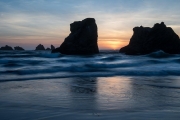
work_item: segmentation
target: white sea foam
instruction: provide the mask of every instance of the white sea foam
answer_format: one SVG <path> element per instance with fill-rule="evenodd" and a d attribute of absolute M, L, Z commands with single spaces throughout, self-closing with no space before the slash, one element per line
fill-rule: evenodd
<path fill-rule="evenodd" d="M 95 77 L 102 76 L 100 77 L 107 76 L 167 76 L 171 75 L 176 76 L 180 76 L 180 66 L 179 68 L 180 62 L 180 55 L 173 55 L 167 54 L 161 51 L 149 54 L 150 55 L 132 56 L 125 55 L 115 52 L 103 52 L 99 54 L 90 56 L 83 56 L 63 55 L 58 53 L 56 54 L 52 54 L 48 51 L 26 51 L 22 52 L 14 51 L 6 53 L 8 52 L 1 53 L 0 62 L 1 69 L 0 70 L 0 75 L 7 76 L 8 80 L 12 79 L 10 75 L 19 75 L 22 79 L 30 74 L 32 76 L 27 79 L 34 79 L 33 76 L 35 75 L 39 75 L 39 78 L 43 78 L 44 75 L 48 75 L 50 79 L 51 78 L 57 78 L 73 76 L 75 77 L 80 76 L 84 77 L 87 76 L 97 76 Z M 61 73 L 66 73 L 66 75 L 61 76 Z M 0 80 L 4 80 L 4 78 L 0 78 Z M 15 80 L 17 78 L 12 78 Z"/>

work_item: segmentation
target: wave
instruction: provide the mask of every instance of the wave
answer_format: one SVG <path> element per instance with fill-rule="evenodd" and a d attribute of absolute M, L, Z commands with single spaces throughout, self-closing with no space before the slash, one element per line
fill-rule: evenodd
<path fill-rule="evenodd" d="M 33 75 L 42 74 L 40 75 L 47 74 L 49 75 L 57 73 L 59 74 L 63 73 L 72 74 L 82 73 L 80 74 L 86 75 L 90 73 L 92 73 L 91 75 L 98 73 L 103 74 L 105 76 L 109 74 L 112 75 L 120 75 L 139 76 L 166 76 L 171 75 L 180 76 L 180 69 L 174 67 L 166 69 L 162 69 L 166 67 L 167 66 L 162 67 L 158 67 L 156 66 L 152 67 L 146 66 L 148 67 L 137 67 L 139 68 L 133 67 L 121 67 L 109 65 L 110 66 L 98 66 L 94 64 L 94 65 L 84 67 L 79 65 L 75 66 L 70 66 L 66 67 L 60 66 L 62 67 L 56 66 L 51 67 L 47 67 L 41 68 L 43 67 L 29 68 L 24 68 L 24 67 L 16 69 L 17 68 L 10 70 L 12 69 L 6 70 L 0 70 L 0 74 L 5 75 Z"/>
<path fill-rule="evenodd" d="M 57 58 L 61 56 L 61 54 L 57 53 L 41 53 L 36 56 L 37 57 L 50 58 Z"/>
<path fill-rule="evenodd" d="M 51 53 L 51 51 L 0 51 L 0 57 L 3 58 L 29 58 L 33 57 L 46 58 L 57 58 L 61 56 L 61 54 L 57 53 Z"/>
<path fill-rule="evenodd" d="M 22 58 L 30 57 L 34 57 L 51 58 L 56 58 L 60 57 L 65 56 L 65 55 L 63 55 L 59 53 L 51 53 L 51 51 L 35 51 L 31 50 L 33 51 L 0 51 L 0 55 L 1 57 L 12 58 L 19 58 L 24 57 Z M 104 60 L 114 60 L 118 59 L 122 57 L 126 57 L 126 56 L 121 54 L 116 51 L 100 51 L 100 54 L 95 55 L 79 56 L 77 57 L 81 57 L 84 58 L 82 57 L 88 58 L 88 57 L 90 58 L 98 56 L 100 57 L 105 55 L 109 57 L 105 57 L 101 59 Z M 166 58 L 180 56 L 176 54 L 169 54 L 164 52 L 160 50 L 161 51 L 154 52 L 147 55 L 141 55 L 145 57 L 156 58 Z M 66 56 L 69 56 L 74 57 L 78 55 L 67 55 Z M 137 56 L 132 56 L 135 57 Z"/>
<path fill-rule="evenodd" d="M 44 79 L 44 75 L 52 76 L 50 78 L 68 77 L 70 76 L 75 77 L 79 76 L 83 77 L 90 76 L 100 77 L 111 76 L 166 76 L 172 75 L 176 76 L 180 76 L 180 67 L 178 67 L 180 63 L 180 55 L 172 55 L 165 53 L 162 51 L 155 52 L 147 55 L 133 56 L 124 55 L 117 52 L 102 52 L 96 55 L 83 56 L 67 55 L 63 55 L 58 53 L 52 54 L 48 51 L 26 51 L 20 52 L 15 51 L 11 52 L 0 52 L 0 78 L 3 74 L 7 78 L 8 78 L 14 75 L 18 76 L 24 80 L 24 76 L 32 76 L 31 80 L 32 79 L 36 79 L 32 77 L 38 75 Z M 3 76 L 0 80 L 4 80 Z"/>
<path fill-rule="evenodd" d="M 23 76 L 19 77 L 9 78 L 4 79 L 0 78 L 0 82 L 17 81 L 33 80 L 44 79 L 56 79 L 63 78 L 80 77 L 107 77 L 122 76 L 126 76 L 130 77 L 135 76 L 153 77 L 151 76 L 157 77 L 158 75 L 158 77 L 162 76 L 160 77 L 171 76 L 180 76 L 180 71 L 172 71 L 167 70 L 163 71 L 157 71 L 159 72 L 155 71 L 154 72 L 150 71 L 128 71 L 112 72 L 89 72 L 85 73 L 81 72 L 68 74 L 62 74 L 56 75 L 58 74 L 54 74 L 47 76 L 41 75 L 41 74 L 37 76 Z"/>
<path fill-rule="evenodd" d="M 21 61 L 16 60 L 12 60 L 6 61 L 8 63 L 4 63 L 3 67 L 7 67 L 6 70 L 0 71 L 1 74 L 14 74 L 21 75 L 32 74 L 47 73 L 66 72 L 102 72 L 107 71 L 105 72 L 116 71 L 123 71 L 128 69 L 133 71 L 134 69 L 138 71 L 138 68 L 143 66 L 148 69 L 156 69 L 158 68 L 151 67 L 153 68 L 148 68 L 149 65 L 156 64 L 163 64 L 163 62 L 157 60 L 153 60 L 141 61 L 141 65 L 137 60 L 132 61 L 130 60 L 121 61 L 116 63 L 117 62 L 108 62 L 110 63 L 105 62 L 95 61 L 91 61 L 79 59 L 78 58 L 75 60 L 79 62 L 74 62 L 67 60 L 63 60 L 59 61 L 58 59 L 56 62 L 56 60 L 51 63 L 47 62 L 49 61 L 37 60 L 25 60 L 21 62 Z M 161 70 L 161 67 L 158 69 Z"/>
<path fill-rule="evenodd" d="M 176 57 L 178 55 L 174 54 L 170 54 L 166 53 L 165 52 L 160 50 L 161 51 L 154 52 L 147 55 L 145 55 L 143 56 L 154 58 L 165 58 Z"/>
<path fill-rule="evenodd" d="M 27 60 L 19 59 L 21 60 L 17 59 L 2 59 L 4 60 L 0 60 L 0 64 L 5 67 L 18 67 L 28 65 L 37 65 L 42 64 L 46 61 L 38 60 Z"/>

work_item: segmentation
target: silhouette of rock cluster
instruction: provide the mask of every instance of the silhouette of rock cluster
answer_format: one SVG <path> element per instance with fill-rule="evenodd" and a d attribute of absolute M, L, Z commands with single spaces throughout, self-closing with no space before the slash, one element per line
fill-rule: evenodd
<path fill-rule="evenodd" d="M 122 48 L 121 48 L 119 52 L 124 53 L 130 55 L 137 55 L 148 54 L 156 51 L 161 50 L 167 53 L 172 54 L 180 54 L 180 40 L 178 35 L 174 32 L 172 28 L 168 27 L 167 28 L 163 21 L 162 23 L 158 24 L 159 23 L 155 24 L 153 28 L 145 27 L 137 27 L 133 28 L 134 33 L 128 45 Z"/>
<path fill-rule="evenodd" d="M 50 49 L 49 47 L 47 48 L 45 49 L 47 50 L 54 50 L 55 48 L 52 44 Z"/>
<path fill-rule="evenodd" d="M 17 46 L 13 48 L 15 49 L 13 50 L 25 50 L 21 47 Z"/>
<path fill-rule="evenodd" d="M 167 53 L 172 54 L 180 54 L 180 41 L 179 36 L 175 33 L 171 27 L 167 27 L 164 23 L 164 22 L 159 23 L 161 24 L 157 23 L 151 28 L 149 27 L 144 27 L 142 26 L 133 28 L 134 33 L 130 40 L 129 44 L 127 46 L 123 47 L 119 50 L 120 53 L 124 53 L 128 55 L 140 55 L 147 54 L 161 50 Z M 81 21 L 76 21 L 70 24 L 70 30 L 71 32 L 68 37 L 66 37 L 64 41 L 60 46 L 61 47 L 55 48 L 52 44 L 51 47 L 46 49 L 43 45 L 39 44 L 36 48 L 35 50 L 52 50 L 52 53 L 59 52 L 63 54 L 74 55 L 80 55 L 95 54 L 99 53 L 98 44 L 97 45 L 98 33 L 97 31 L 98 29 L 94 18 L 87 18 Z M 0 48 L 0 50 L 12 50 L 14 49 L 10 46 L 6 45 L 6 46 Z M 13 48 L 15 49 L 13 50 L 25 50 L 21 47 L 17 46 Z"/>
<path fill-rule="evenodd" d="M 0 48 L 0 50 L 12 50 L 14 49 L 10 46 L 6 45 L 6 46 Z"/>
<path fill-rule="evenodd" d="M 94 18 L 87 18 L 81 21 L 75 21 L 75 22 L 70 24 L 70 30 L 71 32 L 68 37 L 66 37 L 64 41 L 60 46 L 60 47 L 53 50 L 52 52 L 59 52 L 63 54 L 75 55 L 78 54 L 94 54 L 99 53 L 99 51 L 97 43 L 98 34 L 97 31 L 97 26 Z"/>
<path fill-rule="evenodd" d="M 50 49 L 49 47 L 45 49 L 45 47 L 41 44 L 39 44 L 36 48 L 35 50 L 54 50 L 55 48 L 52 44 Z"/>

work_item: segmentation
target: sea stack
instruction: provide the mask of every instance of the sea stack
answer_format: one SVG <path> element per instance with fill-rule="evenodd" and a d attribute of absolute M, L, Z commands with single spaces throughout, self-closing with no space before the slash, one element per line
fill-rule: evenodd
<path fill-rule="evenodd" d="M 51 50 L 54 50 L 55 48 L 52 44 L 51 46 Z"/>
<path fill-rule="evenodd" d="M 46 48 L 46 50 L 52 50 L 50 48 Z"/>
<path fill-rule="evenodd" d="M 147 27 L 141 27 L 143 26 L 133 28 L 134 33 L 128 45 L 120 49 L 119 53 L 124 53 L 128 55 L 139 55 L 148 54 L 156 51 L 161 50 L 167 53 L 172 54 L 180 54 L 180 40 L 178 35 L 174 32 L 172 28 L 168 27 L 164 24 L 164 22 L 159 23 L 161 24 L 157 23 L 151 28 Z"/>
<path fill-rule="evenodd" d="M 44 46 L 40 44 L 36 47 L 35 51 L 36 50 L 45 50 Z"/>
<path fill-rule="evenodd" d="M 76 21 L 70 24 L 70 30 L 71 32 L 68 37 L 66 37 L 64 41 L 60 46 L 60 47 L 53 50 L 52 49 L 53 54 L 55 52 L 59 52 L 63 54 L 72 55 L 82 55 L 95 54 L 99 53 L 99 51 L 97 41 L 98 37 L 97 26 L 94 18 L 87 18 L 81 21 Z"/>
<path fill-rule="evenodd" d="M 13 50 L 25 50 L 21 47 L 17 46 L 13 48 L 15 49 Z"/>
<path fill-rule="evenodd" d="M 10 46 L 6 45 L 6 46 L 0 48 L 0 50 L 12 50 L 14 49 Z"/>

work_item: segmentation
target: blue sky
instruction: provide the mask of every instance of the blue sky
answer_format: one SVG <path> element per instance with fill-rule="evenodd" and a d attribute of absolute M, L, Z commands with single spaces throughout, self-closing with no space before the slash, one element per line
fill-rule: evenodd
<path fill-rule="evenodd" d="M 152 27 L 156 23 L 164 21 L 167 26 L 172 27 L 177 34 L 180 35 L 180 0 L 0 0 L 0 47 L 7 44 L 13 46 L 13 47 L 18 45 L 23 47 L 26 49 L 34 49 L 37 45 L 41 43 L 47 47 L 52 44 L 57 47 L 63 42 L 65 37 L 70 33 L 69 29 L 69 24 L 75 21 L 81 20 L 88 17 L 92 17 L 96 19 L 96 22 L 98 26 L 98 30 L 99 36 L 98 42 L 100 49 L 118 49 L 128 43 L 130 38 L 133 33 L 132 29 L 136 26 L 147 26 Z"/>

